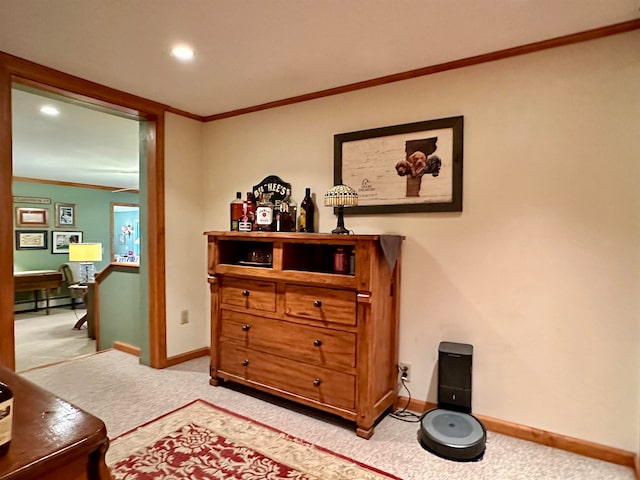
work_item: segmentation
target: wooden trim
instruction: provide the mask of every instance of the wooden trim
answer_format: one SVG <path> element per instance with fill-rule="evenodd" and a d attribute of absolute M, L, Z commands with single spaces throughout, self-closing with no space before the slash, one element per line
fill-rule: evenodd
<path fill-rule="evenodd" d="M 203 347 L 198 349 L 167 358 L 165 365 L 166 367 L 175 365 L 197 358 L 210 355 L 210 347 Z"/>
<path fill-rule="evenodd" d="M 144 244 L 149 260 L 148 264 L 149 272 L 149 363 L 152 368 L 164 368 L 167 364 L 166 331 L 166 299 L 165 264 L 165 224 L 164 215 L 165 193 L 164 164 L 165 142 L 165 118 L 164 114 L 157 118 L 155 122 L 148 124 L 147 178 L 155 180 L 147 185 L 147 221 L 148 225 L 147 240 Z M 157 138 L 163 141 L 152 141 Z"/>
<path fill-rule="evenodd" d="M 635 456 L 635 475 L 637 480 L 640 480 L 640 452 L 638 452 Z"/>
<path fill-rule="evenodd" d="M 0 62 L 0 192 L 4 192 L 0 197 L 0 250 L 0 363 L 11 370 L 15 370 L 14 345 L 14 316 L 13 312 L 14 290 L 13 265 L 13 202 L 11 197 L 12 193 L 12 151 L 11 128 L 12 123 L 11 110 L 11 81 L 10 74 Z"/>
<path fill-rule="evenodd" d="M 474 413 L 474 416 L 480 420 L 488 431 L 494 432 L 548 446 L 593 458 L 634 468 L 634 453 L 624 450 L 543 430 Z M 437 407 L 436 403 L 424 402 L 399 396 L 394 408 L 406 408 L 411 411 L 422 413 Z M 638 470 L 636 460 L 636 471 Z"/>
<path fill-rule="evenodd" d="M 141 352 L 140 348 L 123 342 L 118 341 L 114 341 L 113 346 L 114 349 L 139 357 L 140 357 L 141 353 Z"/>
<path fill-rule="evenodd" d="M 114 271 L 118 271 L 130 273 L 139 273 L 139 265 L 135 264 L 112 262 L 101 271 L 95 274 L 95 279 L 96 285 L 99 285 L 110 273 Z"/>
<path fill-rule="evenodd" d="M 202 122 L 203 122 L 205 117 L 182 110 L 171 107 L 166 107 L 166 111 L 171 113 L 189 118 L 195 120 Z"/>
<path fill-rule="evenodd" d="M 202 119 L 206 122 L 213 121 L 312 100 L 410 79 L 456 69 L 495 61 L 557 47 L 564 46 L 640 29 L 640 18 L 625 22 L 541 41 L 515 47 L 435 65 L 384 76 L 368 80 L 274 101 L 249 107 L 207 116 Z"/>
<path fill-rule="evenodd" d="M 17 181 L 61 186 L 72 187 L 85 188 L 90 189 L 105 190 L 114 192 L 117 191 L 122 191 L 122 187 L 97 185 L 80 183 L 62 181 L 46 180 L 26 177 L 14 176 L 12 181 Z M 127 189 L 126 191 L 129 193 L 139 193 L 139 190 Z"/>

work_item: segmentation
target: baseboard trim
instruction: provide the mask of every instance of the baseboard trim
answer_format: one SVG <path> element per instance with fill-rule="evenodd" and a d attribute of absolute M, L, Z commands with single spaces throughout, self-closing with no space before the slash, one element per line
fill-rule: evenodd
<path fill-rule="evenodd" d="M 141 352 L 140 348 L 123 342 L 118 341 L 114 341 L 113 346 L 114 349 L 120 351 L 139 357 L 141 356 Z"/>
<path fill-rule="evenodd" d="M 187 352 L 167 358 L 165 362 L 165 367 L 173 366 L 189 360 L 190 360 L 204 356 L 210 356 L 210 347 L 204 347 L 198 349 Z"/>
<path fill-rule="evenodd" d="M 638 456 L 632 452 L 543 430 L 474 413 L 475 416 L 485 425 L 486 429 L 490 431 L 552 447 L 589 457 L 633 468 L 635 467 L 636 477 L 640 480 L 640 470 Z M 396 402 L 395 407 L 421 413 L 436 407 L 433 403 L 419 401 L 400 396 Z"/>

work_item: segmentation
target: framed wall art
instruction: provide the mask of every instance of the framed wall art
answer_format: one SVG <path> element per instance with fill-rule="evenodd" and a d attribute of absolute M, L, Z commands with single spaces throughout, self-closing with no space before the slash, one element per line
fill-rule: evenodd
<path fill-rule="evenodd" d="M 76 226 L 76 205 L 68 203 L 55 203 L 55 227 L 58 228 L 66 228 L 64 227 L 75 228 Z"/>
<path fill-rule="evenodd" d="M 48 232 L 45 230 L 16 230 L 15 233 L 16 250 L 47 250 L 47 238 Z"/>
<path fill-rule="evenodd" d="M 68 254 L 69 250 L 69 243 L 82 243 L 83 237 L 83 233 L 80 231 L 52 231 L 51 233 L 52 237 L 51 241 L 53 254 Z"/>
<path fill-rule="evenodd" d="M 334 184 L 346 184 L 358 192 L 358 206 L 343 209 L 345 214 L 427 212 L 462 211 L 463 127 L 463 117 L 459 116 L 339 134 L 334 136 Z"/>
<path fill-rule="evenodd" d="M 16 227 L 48 227 L 48 209 L 44 208 L 34 208 L 16 207 L 15 211 L 16 213 Z"/>

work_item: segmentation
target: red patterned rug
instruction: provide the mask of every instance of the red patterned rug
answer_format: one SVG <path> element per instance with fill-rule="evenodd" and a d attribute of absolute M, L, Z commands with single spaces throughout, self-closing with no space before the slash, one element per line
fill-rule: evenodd
<path fill-rule="evenodd" d="M 111 467 L 113 478 L 117 480 L 183 479 L 196 480 L 214 479 L 271 480 L 402 480 L 397 477 L 390 475 L 314 445 L 280 431 L 201 400 L 197 400 L 118 437 L 111 442 L 107 455 L 107 463 Z"/>

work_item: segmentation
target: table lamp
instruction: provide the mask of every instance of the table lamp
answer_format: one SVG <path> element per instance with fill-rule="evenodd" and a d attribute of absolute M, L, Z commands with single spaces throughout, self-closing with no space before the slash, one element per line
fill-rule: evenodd
<path fill-rule="evenodd" d="M 338 223 L 336 229 L 332 230 L 331 234 L 349 234 L 350 232 L 345 228 L 343 215 L 344 213 L 344 207 L 358 206 L 358 196 L 356 191 L 349 186 L 341 184 L 333 186 L 324 196 L 324 205 L 327 206 L 337 207 L 338 213 Z"/>
<path fill-rule="evenodd" d="M 95 268 L 93 262 L 102 260 L 102 243 L 69 243 L 69 261 L 73 261 L 80 262 L 81 272 L 80 284 L 85 285 L 94 279 Z"/>

